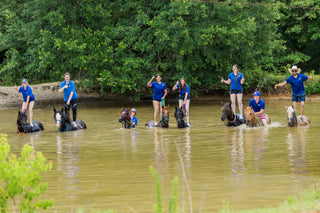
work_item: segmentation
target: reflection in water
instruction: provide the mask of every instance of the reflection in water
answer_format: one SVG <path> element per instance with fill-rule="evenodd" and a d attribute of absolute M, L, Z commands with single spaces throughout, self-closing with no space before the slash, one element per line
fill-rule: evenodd
<path fill-rule="evenodd" d="M 169 159 L 169 140 L 167 135 L 164 135 L 164 131 L 168 132 L 167 131 L 160 128 L 150 128 L 150 131 L 153 131 L 154 139 L 154 166 L 155 170 L 159 173 L 160 179 L 169 179 L 167 178 L 168 172 L 169 162 L 168 157 Z"/>
<path fill-rule="evenodd" d="M 288 156 L 289 164 L 292 174 L 291 178 L 295 179 L 293 180 L 295 190 L 296 190 L 300 189 L 304 184 L 305 186 L 305 178 L 304 174 L 307 173 L 306 158 L 306 140 L 305 135 L 308 131 L 309 130 L 309 126 L 304 126 L 306 127 L 293 128 L 289 128 L 287 139 L 288 139 L 287 143 L 289 152 Z"/>
<path fill-rule="evenodd" d="M 231 150 L 231 165 L 232 163 L 231 171 L 233 176 L 236 177 L 240 177 L 244 175 L 246 170 L 245 167 L 244 163 L 245 157 L 243 143 L 243 129 L 239 129 L 239 131 L 234 131 L 232 135 L 231 136 L 231 143 L 232 141 Z"/>
<path fill-rule="evenodd" d="M 191 161 L 191 149 L 190 132 L 190 128 L 186 128 L 185 131 L 178 135 L 176 142 L 177 151 L 179 156 L 181 175 L 182 173 L 182 184 L 180 184 L 180 185 L 182 189 L 182 199 L 183 203 L 182 208 L 182 212 L 186 211 L 185 210 L 185 203 L 189 203 L 189 207 L 192 211 L 192 205 L 191 200 L 190 200 L 192 196 L 191 193 L 192 189 L 190 189 L 189 185 L 191 185 L 192 177 L 191 166 L 192 168 Z"/>
<path fill-rule="evenodd" d="M 80 168 L 79 165 L 79 150 L 77 138 L 82 131 L 73 131 L 75 132 L 61 133 L 57 134 L 56 143 L 57 141 L 57 171 L 61 171 L 62 173 L 61 177 L 58 180 L 64 184 L 60 184 L 63 188 L 64 193 L 63 196 L 68 199 L 72 199 L 77 198 L 80 192 L 79 184 L 79 180 L 78 173 Z"/>
<path fill-rule="evenodd" d="M 262 163 L 265 157 L 264 157 L 266 146 L 265 142 L 267 141 L 267 137 L 269 134 L 269 127 L 263 127 L 259 129 L 258 129 L 255 134 L 251 132 L 252 136 L 253 136 L 252 141 L 253 145 L 254 161 L 254 169 L 256 170 L 257 174 L 261 174 L 262 170 Z"/>

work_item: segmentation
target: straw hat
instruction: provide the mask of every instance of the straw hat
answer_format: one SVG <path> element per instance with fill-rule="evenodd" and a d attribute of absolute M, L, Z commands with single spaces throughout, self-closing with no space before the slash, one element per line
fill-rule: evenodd
<path fill-rule="evenodd" d="M 288 69 L 291 74 L 292 72 L 292 70 L 297 70 L 297 73 L 300 73 L 301 71 L 301 70 L 299 67 L 298 69 L 296 65 L 293 65 L 291 69 Z"/>

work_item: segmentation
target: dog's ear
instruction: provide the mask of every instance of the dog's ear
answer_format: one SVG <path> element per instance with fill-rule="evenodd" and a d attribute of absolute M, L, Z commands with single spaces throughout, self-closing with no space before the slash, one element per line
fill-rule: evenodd
<path fill-rule="evenodd" d="M 162 110 L 164 107 L 164 105 L 162 105 Z"/>
<path fill-rule="evenodd" d="M 18 115 L 20 115 L 20 111 L 18 111 Z"/>
<path fill-rule="evenodd" d="M 253 109 L 253 106 L 251 106 L 251 109 Z"/>
<path fill-rule="evenodd" d="M 221 105 L 222 105 L 226 104 L 222 101 L 220 101 Z"/>
<path fill-rule="evenodd" d="M 175 106 L 175 110 L 177 110 L 177 106 Z"/>
<path fill-rule="evenodd" d="M 56 109 L 54 107 L 53 111 L 54 109 L 54 113 L 56 113 Z"/>
<path fill-rule="evenodd" d="M 63 112 L 63 108 L 61 108 L 61 112 Z"/>

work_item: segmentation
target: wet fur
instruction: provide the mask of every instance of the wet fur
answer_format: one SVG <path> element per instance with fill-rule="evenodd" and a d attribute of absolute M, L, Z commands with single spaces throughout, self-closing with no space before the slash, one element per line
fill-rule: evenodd
<path fill-rule="evenodd" d="M 245 123 L 244 122 L 244 121 L 239 118 L 239 116 L 234 114 L 232 110 L 231 103 L 224 103 L 222 109 L 221 121 L 225 121 L 226 126 L 238 126 Z"/>
<path fill-rule="evenodd" d="M 165 107 L 163 105 L 162 108 L 162 120 L 155 125 L 153 120 L 149 121 L 145 124 L 145 126 L 150 127 L 155 127 L 168 128 L 169 126 L 169 105 Z"/>
<path fill-rule="evenodd" d="M 311 123 L 310 119 L 306 116 L 304 114 L 303 118 L 304 122 L 301 121 L 301 115 L 297 116 L 296 115 L 296 114 L 292 106 L 288 106 L 290 107 L 287 107 L 287 117 L 288 127 L 289 127 L 306 126 L 310 124 Z"/>
<path fill-rule="evenodd" d="M 131 123 L 131 119 L 130 112 L 129 114 L 130 109 L 124 108 L 122 106 L 122 110 L 120 114 L 119 121 L 121 124 L 122 122 L 122 126 L 127 129 L 130 129 L 132 127 Z"/>
<path fill-rule="evenodd" d="M 74 125 L 74 121 L 71 121 L 69 114 L 63 112 L 63 108 L 59 111 L 54 108 L 54 118 L 57 123 L 56 116 L 58 114 L 62 115 L 61 116 L 61 118 L 59 130 L 61 132 L 73 131 L 75 130 L 86 129 L 87 127 L 85 123 L 81 120 L 76 120 L 75 123 L 77 126 Z"/>
<path fill-rule="evenodd" d="M 33 127 L 31 127 L 30 123 L 27 123 L 27 113 L 25 112 L 20 112 L 19 110 L 17 118 L 17 133 L 19 134 L 24 133 L 28 133 L 40 131 L 44 130 L 44 128 L 41 122 L 36 120 L 32 121 L 32 123 Z"/>
<path fill-rule="evenodd" d="M 260 125 L 261 123 L 261 126 L 264 126 L 264 124 L 262 120 L 255 115 L 255 113 L 252 107 L 246 107 L 246 109 L 244 111 L 244 115 L 246 119 L 246 125 L 252 127 L 259 127 Z M 269 117 L 269 116 L 266 115 L 269 119 L 267 119 L 267 124 L 271 124 L 271 121 Z M 259 119 L 259 121 L 257 120 Z M 260 124 L 259 123 L 260 121 Z"/>
<path fill-rule="evenodd" d="M 181 108 L 179 108 L 175 107 L 175 114 L 174 114 L 176 119 L 178 128 L 182 128 L 189 127 L 188 123 L 185 121 L 184 120 L 185 115 L 184 115 L 182 106 Z"/>

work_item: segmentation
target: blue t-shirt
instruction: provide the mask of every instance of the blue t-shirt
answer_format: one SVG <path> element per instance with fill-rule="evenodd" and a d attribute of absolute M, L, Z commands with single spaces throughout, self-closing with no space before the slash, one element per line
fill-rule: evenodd
<path fill-rule="evenodd" d="M 186 91 L 185 91 L 183 87 L 181 87 L 181 90 L 179 92 L 179 99 L 180 99 L 184 100 L 185 96 L 185 94 L 187 91 L 188 95 L 187 99 L 190 99 L 190 89 L 188 85 L 186 83 Z M 179 89 L 179 85 L 181 84 L 177 84 L 177 88 Z"/>
<path fill-rule="evenodd" d="M 66 101 L 67 102 L 72 91 L 73 92 L 74 92 L 72 97 L 70 101 L 74 99 L 78 98 L 75 88 L 75 86 L 74 82 L 70 80 L 68 86 L 68 88 L 65 88 L 64 91 L 64 101 Z M 60 86 L 60 89 L 64 87 L 66 85 L 66 81 L 63 81 Z"/>
<path fill-rule="evenodd" d="M 308 80 L 308 76 L 307 76 L 303 74 L 297 74 L 297 78 L 296 78 L 292 75 L 286 79 L 287 84 L 291 84 L 292 88 L 292 94 L 298 94 L 305 93 L 305 90 L 303 82 L 307 80 Z"/>
<path fill-rule="evenodd" d="M 19 93 L 22 93 L 24 102 L 28 101 L 27 100 L 27 97 L 30 96 L 29 101 L 29 102 L 34 101 L 35 101 L 35 98 L 32 92 L 31 86 L 30 88 L 28 84 L 25 90 L 23 86 L 22 85 L 19 89 Z"/>
<path fill-rule="evenodd" d="M 151 86 L 153 89 L 153 100 L 155 100 L 160 101 L 164 95 L 164 90 L 167 89 L 166 84 L 162 82 L 160 84 L 157 82 L 153 82 L 152 81 Z"/>
<path fill-rule="evenodd" d="M 257 104 L 255 100 L 253 99 L 255 98 L 252 98 L 249 103 L 249 107 L 251 107 L 252 105 L 254 112 L 258 113 L 256 112 L 260 112 L 260 111 L 265 109 L 265 103 L 261 98 Z"/>
<path fill-rule="evenodd" d="M 134 116 L 131 120 L 132 123 L 135 123 L 135 125 L 138 125 L 138 119 Z M 134 125 L 133 128 L 135 127 Z"/>
<path fill-rule="evenodd" d="M 238 77 L 237 83 L 236 80 L 236 74 L 235 76 L 233 72 L 229 74 L 228 79 L 231 79 L 231 86 L 230 90 L 242 90 L 241 79 L 244 77 L 242 73 L 239 72 Z"/>

